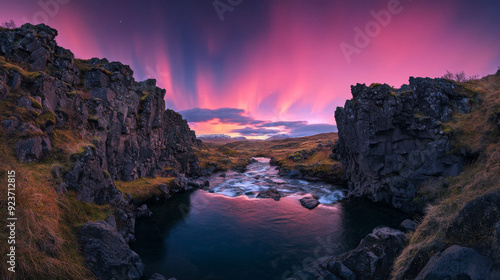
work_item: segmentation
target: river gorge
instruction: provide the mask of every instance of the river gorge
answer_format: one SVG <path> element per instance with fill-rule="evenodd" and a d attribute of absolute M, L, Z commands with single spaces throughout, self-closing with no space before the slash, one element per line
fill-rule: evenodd
<path fill-rule="evenodd" d="M 157 272 L 170 277 L 175 277 L 179 280 L 212 279 L 285 279 L 300 269 L 321 257 L 340 254 L 356 247 L 360 241 L 376 227 L 382 225 L 396 228 L 408 216 L 401 212 L 359 199 L 343 199 L 345 190 L 341 187 L 319 182 L 314 182 L 278 177 L 276 168 L 269 165 L 269 159 L 256 157 L 256 162 L 249 165 L 244 173 L 229 171 L 223 174 L 216 174 L 210 178 L 210 187 L 175 196 L 167 201 L 150 205 L 153 216 L 138 220 L 136 227 L 136 239 L 131 248 L 138 253 L 146 266 L 145 277 Z M 307 195 L 315 195 L 322 204 L 311 210 L 302 207 L 299 199 Z M 268 198 L 256 198 L 258 193 L 272 187 L 278 189 L 284 196 L 278 201 Z"/>

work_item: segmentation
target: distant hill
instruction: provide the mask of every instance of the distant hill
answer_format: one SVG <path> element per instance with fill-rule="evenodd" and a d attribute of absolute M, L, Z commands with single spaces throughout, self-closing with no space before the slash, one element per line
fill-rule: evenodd
<path fill-rule="evenodd" d="M 280 134 L 272 136 L 271 136 L 265 140 L 280 140 L 290 138 L 290 136 L 286 134 Z"/>
<path fill-rule="evenodd" d="M 197 138 L 205 142 L 220 143 L 228 143 L 236 141 L 240 141 L 247 140 L 247 138 L 245 137 L 232 137 L 228 135 L 222 134 L 204 134 L 200 135 L 197 135 Z"/>

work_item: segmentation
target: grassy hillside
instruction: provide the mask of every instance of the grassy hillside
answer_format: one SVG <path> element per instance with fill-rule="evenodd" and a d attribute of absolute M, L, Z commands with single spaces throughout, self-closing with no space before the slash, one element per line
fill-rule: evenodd
<path fill-rule="evenodd" d="M 325 173 L 325 176 L 340 176 L 333 172 L 341 172 L 338 170 L 332 170 L 332 166 L 337 165 L 338 161 L 331 156 L 333 146 L 338 137 L 336 133 L 325 133 L 311 136 L 296 138 L 289 138 L 278 140 L 252 140 L 238 141 L 221 144 L 212 142 L 204 142 L 203 149 L 198 149 L 196 153 L 203 168 L 207 168 L 211 166 L 215 166 L 217 171 L 221 171 L 233 168 L 240 168 L 248 163 L 251 157 L 272 157 L 274 163 L 285 169 L 290 170 L 299 168 L 311 173 Z"/>
<path fill-rule="evenodd" d="M 0 131 L 0 182 L 7 182 L 7 171 L 14 170 L 16 174 L 16 208 L 15 213 L 18 220 L 16 227 L 16 254 L 17 262 L 16 273 L 17 279 L 90 279 L 94 277 L 85 266 L 77 243 L 76 232 L 79 226 L 90 220 L 96 221 L 104 219 L 110 212 L 109 206 L 99 206 L 77 201 L 75 194 L 70 192 L 65 195 L 58 195 L 55 189 L 58 183 L 52 173 L 54 166 L 65 166 L 69 157 L 83 138 L 71 138 L 72 142 L 62 140 L 54 146 L 62 151 L 56 156 L 39 163 L 19 163 L 13 152 L 14 143 L 13 138 L 7 137 L 5 131 Z M 5 221 L 6 216 L 7 202 L 5 190 L 1 196 L 0 203 L 1 215 Z M 6 238 L 2 237 L 1 255 L 6 256 Z M 59 135 L 71 135 L 74 133 L 67 131 L 55 131 Z M 14 274 L 2 275 L 1 279 L 14 279 Z M 2 271 L 6 271 L 6 263 L 2 261 Z"/>
<path fill-rule="evenodd" d="M 475 102 L 475 106 L 470 114 L 459 115 L 447 124 L 454 138 L 455 146 L 467 156 L 468 164 L 460 176 L 430 183 L 422 188 L 417 199 L 424 199 L 423 203 L 427 204 L 426 213 L 417 230 L 409 236 L 410 242 L 398 259 L 393 272 L 393 276 L 399 275 L 407 262 L 417 254 L 428 257 L 436 252 L 435 244 L 442 243 L 449 245 L 457 244 L 457 240 L 448 240 L 445 236 L 446 230 L 458 212 L 467 203 L 476 198 L 491 192 L 500 190 L 500 71 L 495 75 L 491 75 L 478 80 L 474 80 L 460 84 L 459 90 L 468 95 Z M 491 232 L 484 232 L 484 229 L 478 228 L 473 236 L 461 236 L 460 245 L 483 250 L 491 244 Z M 420 270 L 425 265 L 423 261 Z"/>

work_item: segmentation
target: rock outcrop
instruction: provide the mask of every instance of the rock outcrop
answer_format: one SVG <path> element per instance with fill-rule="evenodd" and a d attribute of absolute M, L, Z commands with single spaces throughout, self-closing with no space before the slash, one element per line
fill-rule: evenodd
<path fill-rule="evenodd" d="M 108 279 L 125 280 L 140 279 L 143 275 L 144 265 L 139 257 L 135 252 L 131 250 L 129 246 L 122 236 L 118 234 L 113 226 L 103 221 L 97 222 L 89 222 L 82 226 L 79 232 L 81 245 L 85 256 L 85 260 L 90 270 L 100 279 Z"/>
<path fill-rule="evenodd" d="M 0 55 L 5 57 L 0 74 L 0 86 L 3 90 L 2 98 L 12 101 L 13 112 L 1 123 L 11 133 L 22 133 L 16 146 L 19 159 L 23 161 L 36 161 L 51 152 L 54 128 L 72 128 L 80 130 L 82 135 L 95 139 L 95 145 L 104 170 L 110 174 L 113 179 L 132 180 L 145 176 L 162 175 L 166 166 L 188 176 L 200 176 L 201 169 L 192 148 L 200 142 L 179 114 L 171 110 L 165 110 L 164 90 L 157 87 L 155 79 L 136 83 L 131 68 L 118 62 L 109 62 L 105 59 L 77 60 L 70 51 L 58 46 L 55 40 L 58 31 L 42 24 L 35 26 L 27 23 L 20 28 L 12 30 L 4 29 L 0 30 Z M 22 69 L 15 65 L 27 65 L 30 71 Z M 34 117 L 35 121 L 29 121 Z"/>
<path fill-rule="evenodd" d="M 100 279 L 141 279 L 143 266 L 138 255 L 131 251 L 127 243 L 134 239 L 135 218 L 139 215 L 149 215 L 147 208 L 142 207 L 137 211 L 130 198 L 125 199 L 114 183 L 114 179 L 128 181 L 147 176 L 176 176 L 173 186 L 165 186 L 162 190 L 166 196 L 173 192 L 183 191 L 203 186 L 205 181 L 189 179 L 185 177 L 198 177 L 203 173 L 192 148 L 201 144 L 180 114 L 165 108 L 165 90 L 158 87 L 153 79 L 137 83 L 129 66 L 103 59 L 93 58 L 89 60 L 75 59 L 72 52 L 57 45 L 55 39 L 57 31 L 43 24 L 37 25 L 26 24 L 16 29 L 0 29 L 0 96 L 1 106 L 0 126 L 15 142 L 15 151 L 19 160 L 26 162 L 66 156 L 69 150 L 78 150 L 70 156 L 71 162 L 62 167 L 56 166 L 53 173 L 57 184 L 56 193 L 62 194 L 69 190 L 75 191 L 79 200 L 91 203 L 112 205 L 115 212 L 104 221 L 88 223 L 81 227 L 79 234 L 84 256 L 91 271 Z M 53 144 L 66 141 L 74 145 L 78 142 L 86 142 L 77 147 L 53 149 Z"/>
<path fill-rule="evenodd" d="M 380 279 L 388 279 L 394 261 L 403 248 L 406 242 L 404 233 L 400 231 L 386 227 L 378 227 L 361 241 L 357 248 L 335 257 L 328 257 L 322 258 L 311 265 L 296 273 L 287 280 L 301 280 L 332 279 L 332 280 L 343 279 L 353 280 L 360 279 L 370 279 L 375 280 Z"/>
<path fill-rule="evenodd" d="M 468 279 L 472 280 L 487 279 L 500 279 L 500 269 L 496 268 L 494 263 L 491 259 L 481 255 L 474 249 L 462 247 L 455 245 L 448 248 L 443 252 L 433 256 L 415 279 L 416 280 L 439 279 Z"/>
<path fill-rule="evenodd" d="M 405 85 L 400 89 L 394 89 L 387 85 L 373 85 L 369 87 L 360 84 L 351 87 L 353 98 L 345 103 L 344 107 L 338 107 L 335 116 L 339 132 L 339 138 L 335 151 L 343 165 L 344 175 L 349 183 L 349 193 L 353 196 L 363 196 L 377 202 L 383 202 L 408 211 L 414 211 L 413 201 L 420 184 L 430 178 L 442 176 L 456 176 L 462 171 L 463 158 L 454 152 L 450 139 L 449 130 L 442 125 L 451 118 L 454 112 L 468 113 L 471 109 L 468 98 L 457 93 L 455 82 L 443 79 L 415 78 L 411 77 L 409 85 Z"/>
<path fill-rule="evenodd" d="M 279 192 L 276 188 L 272 187 L 268 189 L 260 192 L 259 193 L 257 196 L 257 198 L 271 198 L 276 201 L 279 201 L 282 196 L 283 198 L 283 194 Z"/>
<path fill-rule="evenodd" d="M 482 240 L 493 240 L 493 234 L 495 230 L 495 226 L 500 220 L 500 190 L 499 192 L 491 193 L 485 195 L 477 198 L 467 203 L 459 212 L 453 220 L 445 233 L 446 239 L 455 244 L 459 244 L 466 247 L 471 242 L 476 243 Z M 492 248 L 493 244 L 489 242 L 482 244 L 483 248 L 488 249 Z M 500 252 L 497 253 L 500 257 Z"/>
<path fill-rule="evenodd" d="M 73 169 L 64 175 L 65 181 L 66 179 L 67 188 L 77 191 L 77 199 L 83 201 L 90 203 L 104 204 L 114 201 L 118 201 L 122 198 L 122 194 L 117 189 L 112 178 L 106 170 L 105 163 L 102 159 L 103 155 L 98 153 L 103 153 L 96 149 L 94 145 L 89 145 L 82 148 L 79 152 L 72 155 L 71 157 L 74 161 Z"/>
<path fill-rule="evenodd" d="M 453 279 L 459 275 L 470 277 L 465 279 L 498 279 L 500 274 L 500 252 L 499 248 L 500 240 L 500 192 L 493 192 L 477 198 L 470 201 L 457 213 L 444 233 L 444 240 L 434 241 L 425 246 L 415 248 L 411 258 L 407 260 L 395 276 L 396 280 L 415 279 Z"/>

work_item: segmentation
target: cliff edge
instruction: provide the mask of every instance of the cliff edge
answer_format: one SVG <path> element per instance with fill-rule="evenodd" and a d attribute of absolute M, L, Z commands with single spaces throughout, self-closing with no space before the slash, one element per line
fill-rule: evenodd
<path fill-rule="evenodd" d="M 416 78 L 410 77 L 409 83 L 396 90 L 387 85 L 375 84 L 368 86 L 360 84 L 351 87 L 353 98 L 346 101 L 345 106 L 336 108 L 335 117 L 339 132 L 339 139 L 335 150 L 342 164 L 345 176 L 348 181 L 350 195 L 367 197 L 373 201 L 386 203 L 406 211 L 416 210 L 413 202 L 419 186 L 427 180 L 444 176 L 456 176 L 462 171 L 464 162 L 461 154 L 455 151 L 451 143 L 449 131 L 443 124 L 451 119 L 454 112 L 466 113 L 470 111 L 470 99 L 456 91 L 457 85 L 454 81 L 442 79 Z"/>

